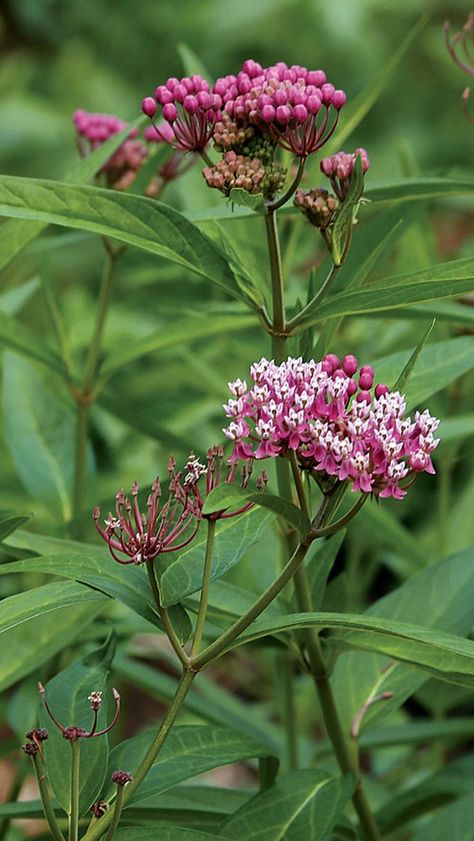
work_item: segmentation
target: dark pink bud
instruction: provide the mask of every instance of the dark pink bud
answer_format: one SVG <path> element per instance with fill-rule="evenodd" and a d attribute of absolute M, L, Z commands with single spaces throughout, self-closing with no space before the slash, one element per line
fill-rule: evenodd
<path fill-rule="evenodd" d="M 363 390 L 367 390 L 372 388 L 373 382 L 373 376 L 368 373 L 361 373 L 359 379 L 359 387 Z"/>
<path fill-rule="evenodd" d="M 193 114 L 195 114 L 199 108 L 199 104 L 197 99 L 198 98 L 192 95 L 187 95 L 183 102 L 183 107 L 186 112 Z"/>
<path fill-rule="evenodd" d="M 274 107 L 269 104 L 265 104 L 261 110 L 261 116 L 263 120 L 267 123 L 271 123 L 275 118 L 276 112 Z"/>
<path fill-rule="evenodd" d="M 340 365 L 340 361 L 338 357 L 334 354 L 329 353 L 324 356 L 323 361 L 328 362 L 331 366 L 333 372 L 338 369 Z"/>
<path fill-rule="evenodd" d="M 238 79 L 237 83 L 238 89 L 240 94 L 244 95 L 250 92 L 252 88 L 252 83 L 250 79 L 247 75 L 242 74 Z"/>
<path fill-rule="evenodd" d="M 375 397 L 378 398 L 383 395 L 389 393 L 389 389 L 387 385 L 383 384 L 378 384 L 375 388 Z"/>
<path fill-rule="evenodd" d="M 124 786 L 133 780 L 132 774 L 123 770 L 118 770 L 113 772 L 111 778 L 113 782 L 120 786 Z"/>
<path fill-rule="evenodd" d="M 286 91 L 281 89 L 277 89 L 273 96 L 273 103 L 277 106 L 286 104 L 288 99 L 288 95 Z"/>
<path fill-rule="evenodd" d="M 199 91 L 196 97 L 196 99 L 200 107 L 205 110 L 211 108 L 213 101 L 213 99 L 210 93 L 206 91 Z M 186 105 L 183 106 L 186 108 Z"/>
<path fill-rule="evenodd" d="M 152 97 L 145 97 L 142 102 L 142 110 L 145 115 L 151 118 L 153 117 L 157 109 L 157 105 L 155 101 Z"/>
<path fill-rule="evenodd" d="M 367 390 L 363 390 L 358 393 L 356 398 L 357 402 L 363 402 L 370 403 L 371 401 L 371 397 L 370 392 L 366 391 Z"/>
<path fill-rule="evenodd" d="M 346 355 L 342 362 L 342 367 L 348 376 L 355 374 L 358 368 L 358 362 L 357 358 L 353 355 Z"/>
<path fill-rule="evenodd" d="M 363 365 L 362 367 L 361 365 L 360 373 L 363 374 L 368 374 L 372 376 L 373 378 L 374 374 L 374 370 L 372 366 L 368 365 Z"/>
<path fill-rule="evenodd" d="M 283 124 L 287 124 L 291 119 L 292 114 L 290 109 L 288 105 L 277 106 L 276 113 L 276 117 L 277 121 Z"/>
<path fill-rule="evenodd" d="M 218 95 L 223 96 L 225 95 L 229 87 L 228 82 L 222 78 L 217 80 L 213 87 L 213 92 Z"/>
<path fill-rule="evenodd" d="M 174 89 L 173 94 L 176 101 L 182 103 L 187 96 L 188 92 L 187 88 L 182 84 L 177 84 Z"/>
<path fill-rule="evenodd" d="M 339 377 L 337 378 L 347 379 L 348 375 L 346 373 L 343 369 L 344 368 L 338 368 L 334 371 L 333 376 L 335 378 Z"/>
<path fill-rule="evenodd" d="M 188 77 L 184 77 L 180 79 L 180 84 L 185 88 L 187 93 L 192 93 L 195 91 L 194 84 L 192 79 Z"/>
<path fill-rule="evenodd" d="M 326 83 L 321 87 L 322 99 L 323 103 L 327 105 L 331 104 L 333 96 L 335 92 L 334 86 L 330 83 Z"/>
<path fill-rule="evenodd" d="M 328 157 L 321 160 L 320 165 L 321 172 L 326 176 L 331 177 L 333 173 L 333 163 L 332 158 Z"/>
<path fill-rule="evenodd" d="M 175 86 L 179 84 L 179 80 L 175 77 L 171 77 L 167 80 L 166 84 L 166 88 L 170 91 L 174 91 Z"/>
<path fill-rule="evenodd" d="M 307 84 L 311 84 L 316 86 L 320 88 L 326 83 L 326 74 L 321 70 L 317 70 L 315 71 L 309 71 L 307 75 L 306 80 Z"/>
<path fill-rule="evenodd" d="M 347 100 L 346 93 L 342 90 L 335 90 L 332 96 L 332 105 L 339 111 L 345 104 Z"/>
<path fill-rule="evenodd" d="M 348 385 L 348 393 L 350 396 L 354 395 L 357 390 L 358 390 L 358 386 L 356 382 L 352 379 L 350 379 Z"/>
<path fill-rule="evenodd" d="M 178 116 L 178 112 L 175 105 L 170 103 L 163 106 L 163 115 L 164 119 L 171 123 L 175 121 Z"/>
<path fill-rule="evenodd" d="M 262 72 L 262 68 L 260 64 L 251 59 L 244 61 L 242 66 L 242 70 L 251 78 L 258 76 Z"/>
<path fill-rule="evenodd" d="M 293 115 L 295 119 L 296 119 L 298 123 L 303 123 L 307 120 L 308 116 L 308 111 L 304 104 L 296 104 L 293 110 Z"/>
<path fill-rule="evenodd" d="M 313 95 L 308 96 L 306 102 L 306 106 L 308 110 L 311 114 L 317 114 L 321 107 L 321 100 L 317 95 L 311 94 Z"/>

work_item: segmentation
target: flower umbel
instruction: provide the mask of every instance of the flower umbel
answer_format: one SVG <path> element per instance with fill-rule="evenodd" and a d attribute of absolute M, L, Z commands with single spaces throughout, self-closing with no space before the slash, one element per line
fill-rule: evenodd
<path fill-rule="evenodd" d="M 96 507 L 92 513 L 99 533 L 106 542 L 114 559 L 121 564 L 140 564 L 155 558 L 160 554 L 178 550 L 189 544 L 196 534 L 199 527 L 200 517 L 200 509 L 196 497 L 196 484 L 206 468 L 198 463 L 192 453 L 186 466 L 187 474 L 183 476 L 184 471 L 175 472 L 175 461 L 171 457 L 168 465 L 169 481 L 168 499 L 161 505 L 162 490 L 159 479 L 155 479 L 147 503 L 147 513 L 141 512 L 138 501 L 139 483 L 134 483 L 131 490 L 132 502 L 121 489 L 116 495 L 115 513 L 110 513 L 104 522 L 104 527 L 99 523 L 100 508 Z"/>
<path fill-rule="evenodd" d="M 213 124 L 220 117 L 221 99 L 211 92 L 209 83 L 198 75 L 179 79 L 173 77 L 168 79 L 166 83 L 156 88 L 154 97 L 146 97 L 142 102 L 142 112 L 153 119 L 160 105 L 162 110 L 162 116 L 168 125 L 166 136 L 162 129 L 155 127 L 160 139 L 164 139 L 172 145 L 185 151 L 202 151 L 207 145 L 211 136 Z"/>
<path fill-rule="evenodd" d="M 111 723 L 106 727 L 100 730 L 97 729 L 99 708 L 102 702 L 102 693 L 98 691 L 91 692 L 88 698 L 93 714 L 92 724 L 90 730 L 73 725 L 63 726 L 57 719 L 53 713 L 46 698 L 45 687 L 39 682 L 38 688 L 48 715 L 54 724 L 60 731 L 65 739 L 69 741 L 76 741 L 80 738 L 87 739 L 104 735 L 110 731 L 116 724 L 120 713 L 120 695 L 114 687 L 112 690 L 112 694 L 115 704 L 115 712 Z"/>
<path fill-rule="evenodd" d="M 265 359 L 251 366 L 252 388 L 239 381 L 229 386 L 233 396 L 224 407 L 226 414 L 232 420 L 223 432 L 234 444 L 234 451 L 229 461 L 260 459 L 286 455 L 290 450 L 296 453 L 300 466 L 316 478 L 352 481 L 352 490 L 384 497 L 403 498 L 409 485 L 420 472 L 435 473 L 430 456 L 440 441 L 433 436 L 440 422 L 426 411 L 415 413 L 414 421 L 405 416 L 406 402 L 404 396 L 382 384 L 374 385 L 374 370 L 369 366 L 360 367 L 357 358 L 349 354 L 341 361 L 333 354 L 328 354 L 319 362 L 290 357 L 279 365 Z"/>

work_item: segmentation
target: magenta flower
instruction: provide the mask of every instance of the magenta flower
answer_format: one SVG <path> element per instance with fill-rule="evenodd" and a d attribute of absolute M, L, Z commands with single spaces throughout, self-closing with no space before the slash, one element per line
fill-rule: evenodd
<path fill-rule="evenodd" d="M 338 198 L 343 201 L 349 189 L 351 182 L 355 163 L 358 156 L 361 158 L 362 170 L 364 174 L 369 170 L 370 162 L 367 153 L 364 148 L 358 148 L 351 154 L 340 152 L 331 157 L 325 158 L 320 162 L 320 168 L 322 173 L 329 178 L 333 189 Z"/>
<path fill-rule="evenodd" d="M 131 131 L 129 136 L 111 157 L 102 168 L 101 172 L 105 174 L 109 186 L 119 190 L 127 189 L 134 180 L 148 153 L 146 146 L 137 139 L 138 132 L 136 129 Z M 74 124 L 76 128 L 78 148 L 82 158 L 86 156 L 116 134 L 127 128 L 127 123 L 112 115 L 96 113 L 89 113 L 83 110 L 76 110 L 73 115 Z"/>
<path fill-rule="evenodd" d="M 217 80 L 213 89 L 214 93 L 222 98 L 223 109 L 239 126 L 251 125 L 258 126 L 263 133 L 270 134 L 274 142 L 303 159 L 321 148 L 334 132 L 338 121 L 339 113 L 346 101 L 346 94 L 327 82 L 326 75 L 322 70 L 312 70 L 296 65 L 289 67 L 284 61 L 266 68 L 252 60 L 246 60 L 237 76 L 226 76 Z"/>
<path fill-rule="evenodd" d="M 435 473 L 430 455 L 440 442 L 433 436 L 440 422 L 426 411 L 415 413 L 414 420 L 405 416 L 406 402 L 404 396 L 382 384 L 374 385 L 374 370 L 369 366 L 360 367 L 355 356 L 348 355 L 341 361 L 333 354 L 327 354 L 321 362 L 291 358 L 279 365 L 265 359 L 251 366 L 252 387 L 239 380 L 228 385 L 233 396 L 223 408 L 231 421 L 223 431 L 234 446 L 230 464 L 243 460 L 285 456 L 290 450 L 295 452 L 301 467 L 314 475 L 352 481 L 352 490 L 384 497 L 403 498 L 407 488 L 420 472 Z"/>
<path fill-rule="evenodd" d="M 142 102 L 142 112 L 152 119 L 160 106 L 162 117 L 172 130 L 172 136 L 169 131 L 157 126 L 156 130 L 159 137 L 177 148 L 187 151 L 201 151 L 205 148 L 209 141 L 215 121 L 220 118 L 221 98 L 215 94 L 211 93 L 209 83 L 197 74 L 191 77 L 184 77 L 180 80 L 173 78 L 168 79 L 165 85 L 161 85 L 156 88 L 154 97 L 146 97 Z"/>
<path fill-rule="evenodd" d="M 147 513 L 141 511 L 138 502 L 138 483 L 134 483 L 131 490 L 132 502 L 121 489 L 116 495 L 115 513 L 110 513 L 104 522 L 105 528 L 99 524 L 100 508 L 96 507 L 93 512 L 98 532 L 108 545 L 113 558 L 120 564 L 140 564 L 153 559 L 161 554 L 181 549 L 190 543 L 198 531 L 200 519 L 200 508 L 197 493 L 197 482 L 206 469 L 191 454 L 186 466 L 187 472 L 183 479 L 183 471 L 176 473 L 174 459 L 170 458 L 168 467 L 169 479 L 169 490 L 166 502 L 161 505 L 162 493 L 159 478 L 155 479 L 147 503 Z"/>

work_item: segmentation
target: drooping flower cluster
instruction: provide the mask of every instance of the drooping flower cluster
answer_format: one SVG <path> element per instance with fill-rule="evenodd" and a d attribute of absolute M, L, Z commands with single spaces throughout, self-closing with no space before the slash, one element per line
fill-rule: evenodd
<path fill-rule="evenodd" d="M 232 397 L 224 407 L 226 414 L 231 420 L 223 432 L 235 445 L 230 461 L 268 458 L 287 454 L 291 449 L 296 453 L 300 466 L 314 475 L 352 481 L 352 490 L 400 500 L 417 472 L 434 473 L 431 456 L 439 441 L 433 436 L 440 422 L 426 411 L 416 412 L 414 420 L 405 416 L 406 402 L 404 396 L 382 384 L 374 385 L 374 372 L 370 366 L 359 367 L 357 359 L 350 354 L 341 361 L 333 354 L 328 354 L 320 362 L 291 358 L 279 365 L 264 358 L 250 368 L 253 385 L 249 390 L 246 382 L 239 380 L 229 384 Z"/>
<path fill-rule="evenodd" d="M 134 483 L 131 490 L 132 502 L 121 489 L 116 495 L 115 513 L 110 513 L 104 522 L 105 528 L 99 523 L 100 508 L 96 507 L 93 514 L 98 532 L 107 543 L 114 559 L 121 564 L 140 564 L 153 559 L 161 554 L 182 549 L 191 542 L 199 527 L 200 507 L 196 498 L 196 485 L 206 468 L 198 463 L 192 454 L 186 466 L 188 472 L 183 476 L 183 471 L 175 472 L 175 460 L 171 457 L 168 465 L 169 483 L 168 498 L 161 504 L 162 492 L 159 478 L 155 479 L 147 503 L 147 513 L 141 512 L 138 501 L 139 483 Z"/>
<path fill-rule="evenodd" d="M 135 129 L 131 131 L 129 136 L 103 166 L 102 171 L 106 177 L 108 185 L 118 190 L 126 190 L 133 182 L 138 172 L 148 155 L 148 149 L 137 137 L 139 132 Z M 95 113 L 89 113 L 83 110 L 76 110 L 73 115 L 74 124 L 76 128 L 78 147 L 82 157 L 86 156 L 116 134 L 127 128 L 127 124 L 114 115 Z"/>
<path fill-rule="evenodd" d="M 362 148 L 358 148 L 352 153 L 339 152 L 331 157 L 324 158 L 320 164 L 321 171 L 325 176 L 329 178 L 334 191 L 339 199 L 343 201 L 348 192 L 351 182 L 355 164 L 357 157 L 360 156 L 362 168 L 364 174 L 368 171 L 370 164 L 366 150 Z"/>
<path fill-rule="evenodd" d="M 299 187 L 295 193 L 294 203 L 303 213 L 313 226 L 323 231 L 327 229 L 333 221 L 339 205 L 338 199 L 326 190 L 320 188 L 316 188 L 306 191 Z"/>

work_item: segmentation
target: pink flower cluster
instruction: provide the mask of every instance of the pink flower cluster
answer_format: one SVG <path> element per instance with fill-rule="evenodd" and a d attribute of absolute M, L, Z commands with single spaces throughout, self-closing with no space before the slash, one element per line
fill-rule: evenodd
<path fill-rule="evenodd" d="M 148 154 L 146 146 L 137 139 L 138 132 L 135 128 L 103 167 L 102 171 L 106 176 L 109 186 L 119 190 L 124 190 L 132 183 Z M 89 113 L 83 110 L 76 110 L 73 115 L 74 124 L 76 128 L 79 150 L 83 157 L 100 146 L 116 134 L 127 128 L 127 124 L 115 116 L 107 114 Z"/>
<path fill-rule="evenodd" d="M 289 66 L 283 61 L 264 69 L 259 63 L 249 59 L 243 63 L 242 68 L 237 75 L 229 75 L 217 79 L 211 92 L 210 85 L 199 76 L 185 77 L 180 80 L 172 78 L 156 89 L 154 97 L 146 97 L 142 103 L 142 111 L 152 119 L 160 105 L 164 119 L 172 127 L 174 138 L 168 141 L 184 150 L 203 150 L 211 138 L 214 124 L 221 120 L 223 112 L 227 114 L 240 125 L 253 125 L 270 135 L 275 143 L 303 158 L 321 148 L 335 130 L 340 110 L 346 102 L 346 94 L 328 82 L 323 70 L 309 70 L 298 65 Z"/>
<path fill-rule="evenodd" d="M 355 356 L 347 354 L 341 362 L 335 354 L 328 354 L 319 362 L 290 357 L 279 365 L 264 358 L 250 368 L 253 385 L 249 390 L 246 382 L 239 379 L 228 385 L 233 398 L 223 407 L 231 422 L 223 431 L 235 446 L 230 461 L 268 458 L 286 454 L 290 450 L 295 451 L 301 467 L 315 474 L 320 473 L 352 482 L 352 490 L 401 499 L 418 472 L 435 473 L 430 456 L 440 441 L 433 436 L 440 422 L 426 411 L 416 412 L 414 420 L 404 416 L 406 405 L 404 396 L 382 384 L 374 385 L 374 370 L 369 366 L 360 367 Z"/>
<path fill-rule="evenodd" d="M 224 111 L 238 121 L 256 125 L 269 131 L 275 142 L 296 155 L 303 158 L 321 148 L 335 130 L 340 110 L 346 102 L 346 94 L 341 90 L 336 90 L 332 84 L 327 82 L 326 75 L 322 70 L 310 70 L 298 65 L 289 66 L 283 61 L 267 68 L 252 60 L 248 60 L 243 63 L 241 71 L 235 76 L 231 75 L 218 79 L 214 86 L 214 92 L 222 97 Z"/>
<path fill-rule="evenodd" d="M 352 154 L 343 152 L 339 152 L 331 157 L 324 158 L 320 163 L 320 168 L 322 173 L 329 178 L 334 191 L 340 200 L 343 201 L 349 189 L 356 160 L 359 155 L 361 159 L 362 171 L 364 174 L 369 170 L 370 162 L 366 150 L 362 148 L 357 148 Z"/>
<path fill-rule="evenodd" d="M 146 97 L 142 102 L 142 111 L 152 119 L 157 111 L 158 104 L 162 107 L 162 116 L 172 129 L 172 137 L 168 129 L 163 139 L 179 148 L 189 151 L 198 151 L 204 149 L 210 139 L 214 122 L 219 118 L 222 102 L 221 98 L 211 92 L 209 83 L 197 74 L 191 77 L 184 77 L 180 80 L 174 77 L 169 78 L 166 83 L 156 88 L 154 97 Z M 160 129 L 156 130 L 161 133 Z"/>

